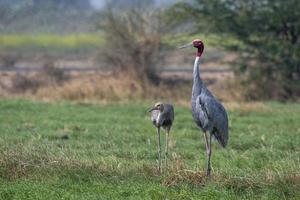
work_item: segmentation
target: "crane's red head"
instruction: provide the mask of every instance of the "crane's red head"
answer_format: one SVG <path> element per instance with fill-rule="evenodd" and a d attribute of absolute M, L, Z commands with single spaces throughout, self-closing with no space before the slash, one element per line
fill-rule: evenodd
<path fill-rule="evenodd" d="M 198 57 L 202 57 L 201 56 L 204 50 L 204 45 L 202 41 L 198 39 L 194 39 L 192 43 L 194 47 L 198 49 L 197 54 Z"/>
<path fill-rule="evenodd" d="M 204 50 L 204 44 L 200 39 L 196 39 L 192 41 L 193 42 L 188 44 L 181 46 L 183 47 L 179 47 L 180 49 L 185 48 L 192 47 L 192 46 L 196 48 L 197 48 L 197 52 L 196 56 L 199 57 L 201 56 Z"/>

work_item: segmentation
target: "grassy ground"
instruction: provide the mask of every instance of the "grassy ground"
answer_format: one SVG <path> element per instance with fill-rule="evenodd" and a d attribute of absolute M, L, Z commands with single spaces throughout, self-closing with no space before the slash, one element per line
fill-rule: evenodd
<path fill-rule="evenodd" d="M 158 175 L 156 165 L 156 133 L 149 120 L 147 110 L 149 106 L 144 103 L 102 106 L 87 104 L 58 103 L 54 104 L 40 103 L 22 100 L 0 100 L 0 199 L 7 199 L 260 199 L 300 199 L 300 142 L 299 138 L 300 104 L 290 104 L 268 103 L 260 111 L 250 110 L 234 110 L 229 112 L 230 124 L 230 141 L 227 149 L 222 149 L 215 143 L 213 147 L 213 176 L 209 179 L 204 179 L 203 174 L 205 163 L 205 154 L 203 136 L 195 126 L 192 120 L 189 108 L 181 107 L 175 107 L 176 117 L 170 144 L 170 164 L 168 172 L 161 176 Z"/>
<path fill-rule="evenodd" d="M 97 48 L 104 44 L 104 40 L 103 35 L 99 34 L 88 33 L 86 34 L 64 34 L 66 35 L 53 34 L 0 34 L 0 50 L 5 51 L 11 51 L 21 53 L 37 53 L 42 52 L 50 54 L 59 54 L 63 53 L 68 54 L 81 53 L 85 53 L 93 51 Z M 207 35 L 199 34 L 195 35 L 179 34 L 174 35 L 168 35 L 163 38 L 163 42 L 172 48 L 176 48 L 181 45 L 185 44 L 197 38 L 201 38 L 208 47 L 219 47 L 223 45 L 229 44 L 234 45 L 234 44 L 239 45 L 237 41 L 231 38 L 227 38 L 226 40 L 222 40 L 220 36 L 214 35 Z"/>
<path fill-rule="evenodd" d="M 103 38 L 100 34 L 70 34 L 66 35 L 50 34 L 12 34 L 8 35 L 4 34 L 0 34 L 0 50 L 5 51 L 11 51 L 21 53 L 35 53 L 42 52 L 50 54 L 59 54 L 63 53 L 67 54 L 82 53 L 86 53 L 94 50 L 104 43 Z"/>

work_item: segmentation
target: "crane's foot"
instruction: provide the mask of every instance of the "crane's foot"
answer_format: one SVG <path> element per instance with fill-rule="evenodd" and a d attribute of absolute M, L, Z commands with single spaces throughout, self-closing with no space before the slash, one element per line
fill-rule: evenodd
<path fill-rule="evenodd" d="M 209 170 L 206 171 L 206 176 L 209 177 L 210 177 L 211 173 L 211 171 Z"/>
<path fill-rule="evenodd" d="M 209 177 L 210 177 L 211 173 L 211 167 L 208 167 L 206 171 L 206 176 Z"/>
<path fill-rule="evenodd" d="M 161 163 L 159 163 L 158 166 L 158 174 L 161 174 L 162 172 Z"/>
<path fill-rule="evenodd" d="M 165 168 L 167 172 L 168 170 L 168 153 L 166 153 L 165 156 Z"/>

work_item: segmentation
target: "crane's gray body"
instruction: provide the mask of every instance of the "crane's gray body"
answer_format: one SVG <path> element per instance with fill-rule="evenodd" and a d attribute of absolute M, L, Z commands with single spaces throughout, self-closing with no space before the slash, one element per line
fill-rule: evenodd
<path fill-rule="evenodd" d="M 201 80 L 199 70 L 199 61 L 200 57 L 197 57 L 195 61 L 194 67 L 194 71 L 193 75 L 194 81 L 192 91 L 191 104 L 192 108 L 192 112 L 193 118 L 196 123 L 204 132 L 208 132 L 214 136 L 218 141 L 222 147 L 226 146 L 228 142 L 228 117 L 226 111 L 220 102 L 214 98 L 214 97 Z"/>
<path fill-rule="evenodd" d="M 158 110 L 153 110 L 151 113 L 151 120 L 154 126 L 158 127 L 162 127 L 165 129 L 170 129 L 173 123 L 174 119 L 174 109 L 172 105 L 170 104 L 163 104 L 164 109 L 163 112 L 161 112 Z"/>

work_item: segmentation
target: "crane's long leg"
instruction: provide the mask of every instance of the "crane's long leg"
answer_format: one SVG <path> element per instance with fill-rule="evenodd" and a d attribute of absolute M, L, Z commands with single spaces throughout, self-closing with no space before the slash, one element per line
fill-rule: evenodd
<path fill-rule="evenodd" d="M 207 168 L 206 175 L 209 176 L 210 176 L 211 170 L 211 140 L 212 136 L 209 132 L 205 132 L 204 136 L 205 138 L 206 145 L 207 155 Z M 209 135 L 209 136 L 207 135 L 208 133 Z"/>
<path fill-rule="evenodd" d="M 157 146 L 158 154 L 159 168 L 159 173 L 161 173 L 161 149 L 160 134 L 160 127 L 157 128 L 158 142 L 158 148 Z"/>
<path fill-rule="evenodd" d="M 209 176 L 211 173 L 211 159 L 212 147 L 211 146 L 212 134 L 209 134 L 209 143 L 208 158 L 208 166 L 207 167 L 208 171 L 207 175 Z"/>
<path fill-rule="evenodd" d="M 166 131 L 166 139 L 165 154 L 165 167 L 167 171 L 168 163 L 167 165 L 168 160 L 167 162 L 168 158 L 168 150 L 169 136 L 170 128 L 167 128 Z"/>

